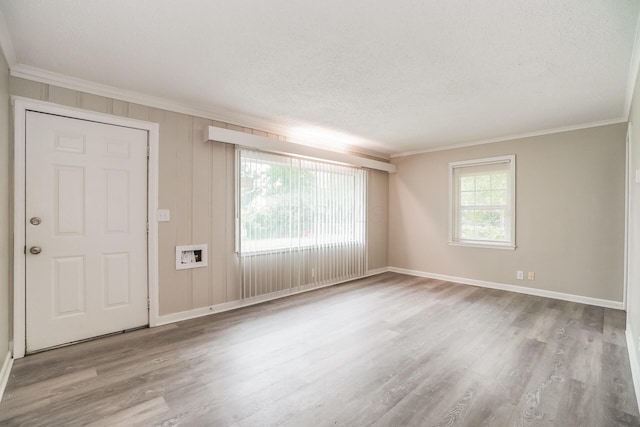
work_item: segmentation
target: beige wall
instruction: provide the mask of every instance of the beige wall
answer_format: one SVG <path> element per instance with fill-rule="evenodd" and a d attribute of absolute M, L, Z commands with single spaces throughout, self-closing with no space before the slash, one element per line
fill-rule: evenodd
<path fill-rule="evenodd" d="M 100 112 L 160 123 L 160 163 L 159 208 L 171 210 L 171 222 L 159 222 L 160 314 L 163 315 L 236 300 L 240 297 L 238 261 L 234 251 L 234 147 L 228 144 L 203 142 L 203 130 L 212 125 L 277 138 L 278 136 L 222 123 L 79 92 L 17 78 L 10 77 L 10 90 L 12 94 Z M 175 245 L 209 244 L 209 268 L 175 271 Z M 370 257 L 372 266 L 386 266 L 386 227 L 370 229 Z M 375 172 L 370 189 L 370 198 L 377 212 L 386 213 L 387 178 Z M 386 216 L 378 221 L 386 223 Z"/>
<path fill-rule="evenodd" d="M 625 125 L 621 124 L 422 154 L 393 159 L 399 173 L 390 176 L 389 205 L 389 262 L 390 266 L 471 279 L 523 286 L 614 301 L 622 301 L 623 293 Z M 448 245 L 449 209 L 448 162 L 509 154 L 516 154 L 517 215 L 516 220 L 516 250 L 486 249 Z M 535 281 L 516 280 L 516 270 L 535 271 Z"/>
<path fill-rule="evenodd" d="M 10 124 L 8 79 L 9 79 L 8 65 L 3 55 L 0 52 L 0 205 L 3 209 L 0 209 L 0 369 L 8 351 L 10 332 L 9 302 L 10 298 L 9 289 L 10 236 L 9 229 L 9 176 L 10 172 L 9 151 L 9 134 Z"/>
<path fill-rule="evenodd" d="M 368 266 L 369 270 L 384 268 L 388 266 L 387 250 L 388 244 L 388 186 L 389 174 L 385 172 L 370 170 L 368 176 L 368 187 L 367 191 L 368 205 L 368 215 L 367 230 L 369 251 L 368 252 Z"/>
<path fill-rule="evenodd" d="M 640 169 L 640 74 L 636 82 L 629 120 L 632 126 L 630 146 L 631 150 L 630 163 L 631 181 L 629 185 L 630 206 L 628 240 L 629 247 L 628 258 L 628 286 L 627 309 L 627 325 L 629 335 L 632 341 L 630 351 L 636 351 L 631 357 L 631 363 L 640 366 L 640 183 L 635 182 L 635 175 Z"/>

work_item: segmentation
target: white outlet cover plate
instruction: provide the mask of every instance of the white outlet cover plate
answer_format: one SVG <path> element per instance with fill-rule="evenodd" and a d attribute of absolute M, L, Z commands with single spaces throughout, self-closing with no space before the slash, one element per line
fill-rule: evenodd
<path fill-rule="evenodd" d="M 166 222 L 170 221 L 170 211 L 165 209 L 158 209 L 156 212 L 156 220 L 160 222 Z"/>

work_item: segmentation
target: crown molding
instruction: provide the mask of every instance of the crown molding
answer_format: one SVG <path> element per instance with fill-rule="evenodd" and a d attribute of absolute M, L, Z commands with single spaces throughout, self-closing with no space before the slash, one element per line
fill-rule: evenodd
<path fill-rule="evenodd" d="M 6 21 L 3 14 L 0 9 L 0 47 L 9 66 L 11 69 L 17 62 L 15 51 L 6 25 Z"/>
<path fill-rule="evenodd" d="M 387 160 L 391 157 L 388 154 L 358 146 L 344 144 L 342 141 L 298 131 L 293 135 L 291 129 L 285 126 L 277 125 L 269 121 L 227 110 L 217 110 L 204 106 L 193 106 L 163 98 L 157 97 L 65 75 L 22 64 L 15 64 L 9 68 L 11 76 L 105 97 L 203 118 L 261 131 L 280 135 L 286 137 L 288 142 L 311 146 L 342 153 L 356 153 Z M 317 143 L 309 143 L 308 140 L 312 140 Z"/>
<path fill-rule="evenodd" d="M 10 67 L 11 76 L 21 78 L 105 97 L 217 121 L 283 136 L 290 142 L 340 153 L 357 153 L 385 160 L 393 158 L 492 143 L 526 138 L 626 122 L 628 118 L 628 107 L 625 107 L 624 116 L 619 118 L 518 134 L 448 145 L 440 145 L 425 149 L 388 154 L 358 146 L 346 145 L 335 139 L 324 138 L 298 131 L 293 136 L 291 129 L 254 117 L 226 110 L 213 110 L 209 107 L 187 105 L 167 99 L 144 94 L 69 76 L 21 64 L 16 64 Z M 640 25 L 638 26 L 631 75 L 637 75 L 640 64 Z M 633 95 L 635 77 L 628 87 L 627 102 L 629 106 Z M 0 43 L 4 52 L 2 29 L 0 29 Z M 308 140 L 315 140 L 317 143 L 309 143 Z M 9 40 L 9 48 L 14 52 Z"/>
<path fill-rule="evenodd" d="M 636 31 L 630 64 L 626 95 L 623 116 L 625 117 L 625 121 L 628 121 L 637 80 L 640 66 L 640 15 L 636 25 Z"/>
<path fill-rule="evenodd" d="M 576 125 L 543 130 L 532 132 L 512 135 L 481 140 L 449 145 L 442 145 L 426 149 L 396 153 L 392 153 L 389 157 L 395 158 L 432 152 L 468 147 L 506 141 L 515 140 L 558 133 L 566 132 L 603 126 L 627 122 L 626 118 L 613 119 Z"/>

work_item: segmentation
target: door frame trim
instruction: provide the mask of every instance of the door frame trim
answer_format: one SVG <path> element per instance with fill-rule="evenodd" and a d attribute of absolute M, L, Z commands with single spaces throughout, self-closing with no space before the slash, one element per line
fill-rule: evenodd
<path fill-rule="evenodd" d="M 14 359 L 24 357 L 26 350 L 26 265 L 25 244 L 26 216 L 25 207 L 26 151 L 26 112 L 30 111 L 63 116 L 76 119 L 92 121 L 106 124 L 140 129 L 148 132 L 148 143 L 150 148 L 147 173 L 148 179 L 147 191 L 148 199 L 147 219 L 149 224 L 148 241 L 148 285 L 149 307 L 148 318 L 150 327 L 157 326 L 159 317 L 158 264 L 158 225 L 155 215 L 158 208 L 159 152 L 159 124 L 155 123 L 90 111 L 22 97 L 11 96 L 14 117 L 13 186 L 13 345 L 12 354 Z"/>

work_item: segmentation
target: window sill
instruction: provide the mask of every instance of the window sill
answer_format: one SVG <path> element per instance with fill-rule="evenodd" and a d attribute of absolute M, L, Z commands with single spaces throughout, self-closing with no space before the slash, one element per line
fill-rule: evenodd
<path fill-rule="evenodd" d="M 492 249 L 507 250 L 514 250 L 518 247 L 514 244 L 509 243 L 501 244 L 496 243 L 466 242 L 458 242 L 450 241 L 449 244 L 451 246 L 460 246 L 471 247 Z"/>

